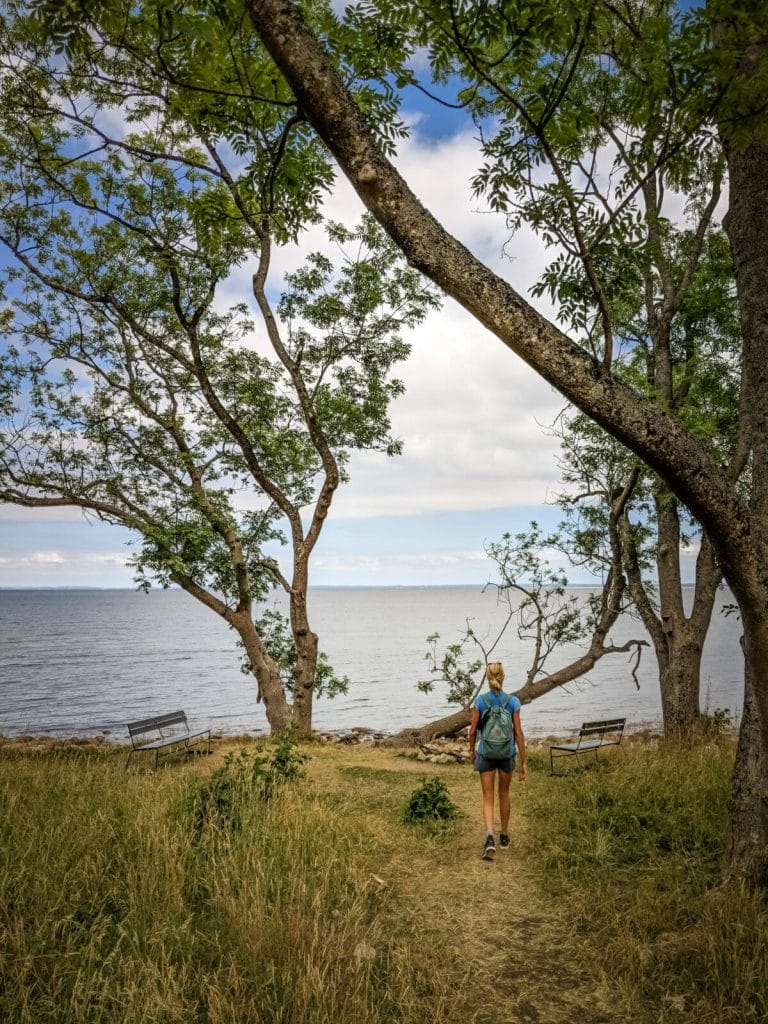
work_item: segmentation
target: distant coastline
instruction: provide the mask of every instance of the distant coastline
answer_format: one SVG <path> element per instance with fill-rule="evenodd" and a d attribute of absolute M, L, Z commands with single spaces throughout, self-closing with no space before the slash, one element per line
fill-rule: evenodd
<path fill-rule="evenodd" d="M 474 583 L 410 584 L 314 584 L 309 587 L 309 591 L 340 590 L 477 590 L 492 585 L 486 581 Z M 63 591 L 139 593 L 141 588 L 133 587 L 117 587 L 84 585 L 36 586 L 16 586 L 0 585 L 0 592 L 59 592 Z M 593 590 L 598 588 L 599 581 L 592 583 L 568 583 L 567 590 Z M 158 586 L 150 589 L 149 593 L 161 593 L 167 591 L 182 591 L 183 587 L 171 586 L 164 588 Z M 693 589 L 694 583 L 683 584 L 683 589 Z"/>

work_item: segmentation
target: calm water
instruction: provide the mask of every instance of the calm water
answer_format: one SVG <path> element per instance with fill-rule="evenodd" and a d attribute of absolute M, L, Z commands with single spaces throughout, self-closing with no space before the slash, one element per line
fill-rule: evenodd
<path fill-rule="evenodd" d="M 158 591 L 0 590 L 0 734 L 105 734 L 117 742 L 126 741 L 125 721 L 183 707 L 190 718 L 230 733 L 263 732 L 268 729 L 263 707 L 256 704 L 254 681 L 240 672 L 236 636 L 215 616 L 181 591 Z M 492 593 L 473 588 L 333 588 L 313 590 L 310 601 L 312 623 L 335 669 L 352 680 L 348 696 L 316 703 L 314 723 L 317 730 L 340 731 L 360 726 L 386 732 L 424 723 L 452 710 L 440 690 L 425 696 L 414 685 L 425 673 L 425 638 L 436 630 L 447 643 L 456 639 L 468 617 L 480 636 L 503 616 Z M 626 654 L 605 657 L 586 679 L 549 694 L 523 709 L 525 730 L 534 736 L 567 731 L 585 719 L 624 714 L 635 727 L 660 720 L 660 709 L 654 659 L 647 650 L 639 671 L 640 690 L 635 686 Z M 741 710 L 743 686 L 739 620 L 716 613 L 704 653 L 702 705 Z M 509 631 L 498 652 L 513 688 L 522 682 L 527 651 Z M 645 636 L 639 623 L 623 618 L 611 634 L 614 642 Z M 570 651 L 551 661 L 551 671 L 564 663 Z"/>

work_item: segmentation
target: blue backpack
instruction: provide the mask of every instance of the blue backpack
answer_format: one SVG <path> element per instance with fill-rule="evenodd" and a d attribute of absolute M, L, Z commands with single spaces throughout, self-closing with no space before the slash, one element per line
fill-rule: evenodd
<path fill-rule="evenodd" d="M 490 759 L 505 759 L 513 756 L 515 749 L 513 714 L 509 709 L 509 705 L 513 698 L 509 694 L 502 703 L 495 703 L 490 694 L 483 694 L 483 700 L 486 706 L 486 711 L 481 714 L 480 729 L 482 744 L 483 756 Z"/>

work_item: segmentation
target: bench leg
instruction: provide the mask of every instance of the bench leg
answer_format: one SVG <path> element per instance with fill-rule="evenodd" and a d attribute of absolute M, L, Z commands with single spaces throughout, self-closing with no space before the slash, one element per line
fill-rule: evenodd
<path fill-rule="evenodd" d="M 550 772 L 551 776 L 555 776 L 557 774 L 554 770 L 554 750 L 550 748 Z M 574 754 L 578 754 L 578 751 L 561 751 L 558 757 L 567 756 Z"/>

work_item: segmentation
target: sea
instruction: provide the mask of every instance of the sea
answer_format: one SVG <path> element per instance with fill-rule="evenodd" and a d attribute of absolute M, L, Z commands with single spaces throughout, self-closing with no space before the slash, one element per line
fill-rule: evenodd
<path fill-rule="evenodd" d="M 229 735 L 258 735 L 269 731 L 263 705 L 257 703 L 255 680 L 241 671 L 237 636 L 224 622 L 182 590 L 170 590 L 0 589 L 0 734 L 7 736 L 101 737 L 114 744 L 127 742 L 126 722 L 183 708 L 192 722 Z M 316 731 L 339 735 L 357 729 L 388 734 L 427 723 L 457 709 L 446 700 L 446 685 L 438 683 L 430 694 L 421 693 L 416 684 L 429 676 L 427 636 L 439 633 L 438 649 L 459 640 L 468 623 L 486 646 L 495 638 L 508 613 L 493 590 L 463 587 L 314 588 L 308 597 L 311 623 L 336 673 L 350 677 L 347 695 L 315 701 L 313 724 Z M 632 657 L 624 653 L 605 656 L 588 675 L 523 707 L 522 718 L 527 736 L 565 735 L 584 720 L 623 716 L 632 730 L 658 727 L 661 717 L 657 670 L 651 646 L 646 647 L 634 677 Z M 727 613 L 733 598 L 722 591 L 705 646 L 702 670 L 702 709 L 727 709 L 736 721 L 743 705 L 743 663 L 738 616 Z M 507 691 L 523 684 L 532 651 L 531 642 L 519 639 L 512 623 L 492 654 L 505 665 Z M 638 620 L 623 615 L 610 635 L 614 643 L 648 638 Z M 579 654 L 579 647 L 554 650 L 545 668 L 552 672 Z M 586 600 L 588 590 L 574 587 L 572 594 Z M 269 605 L 284 608 L 279 599 Z"/>

